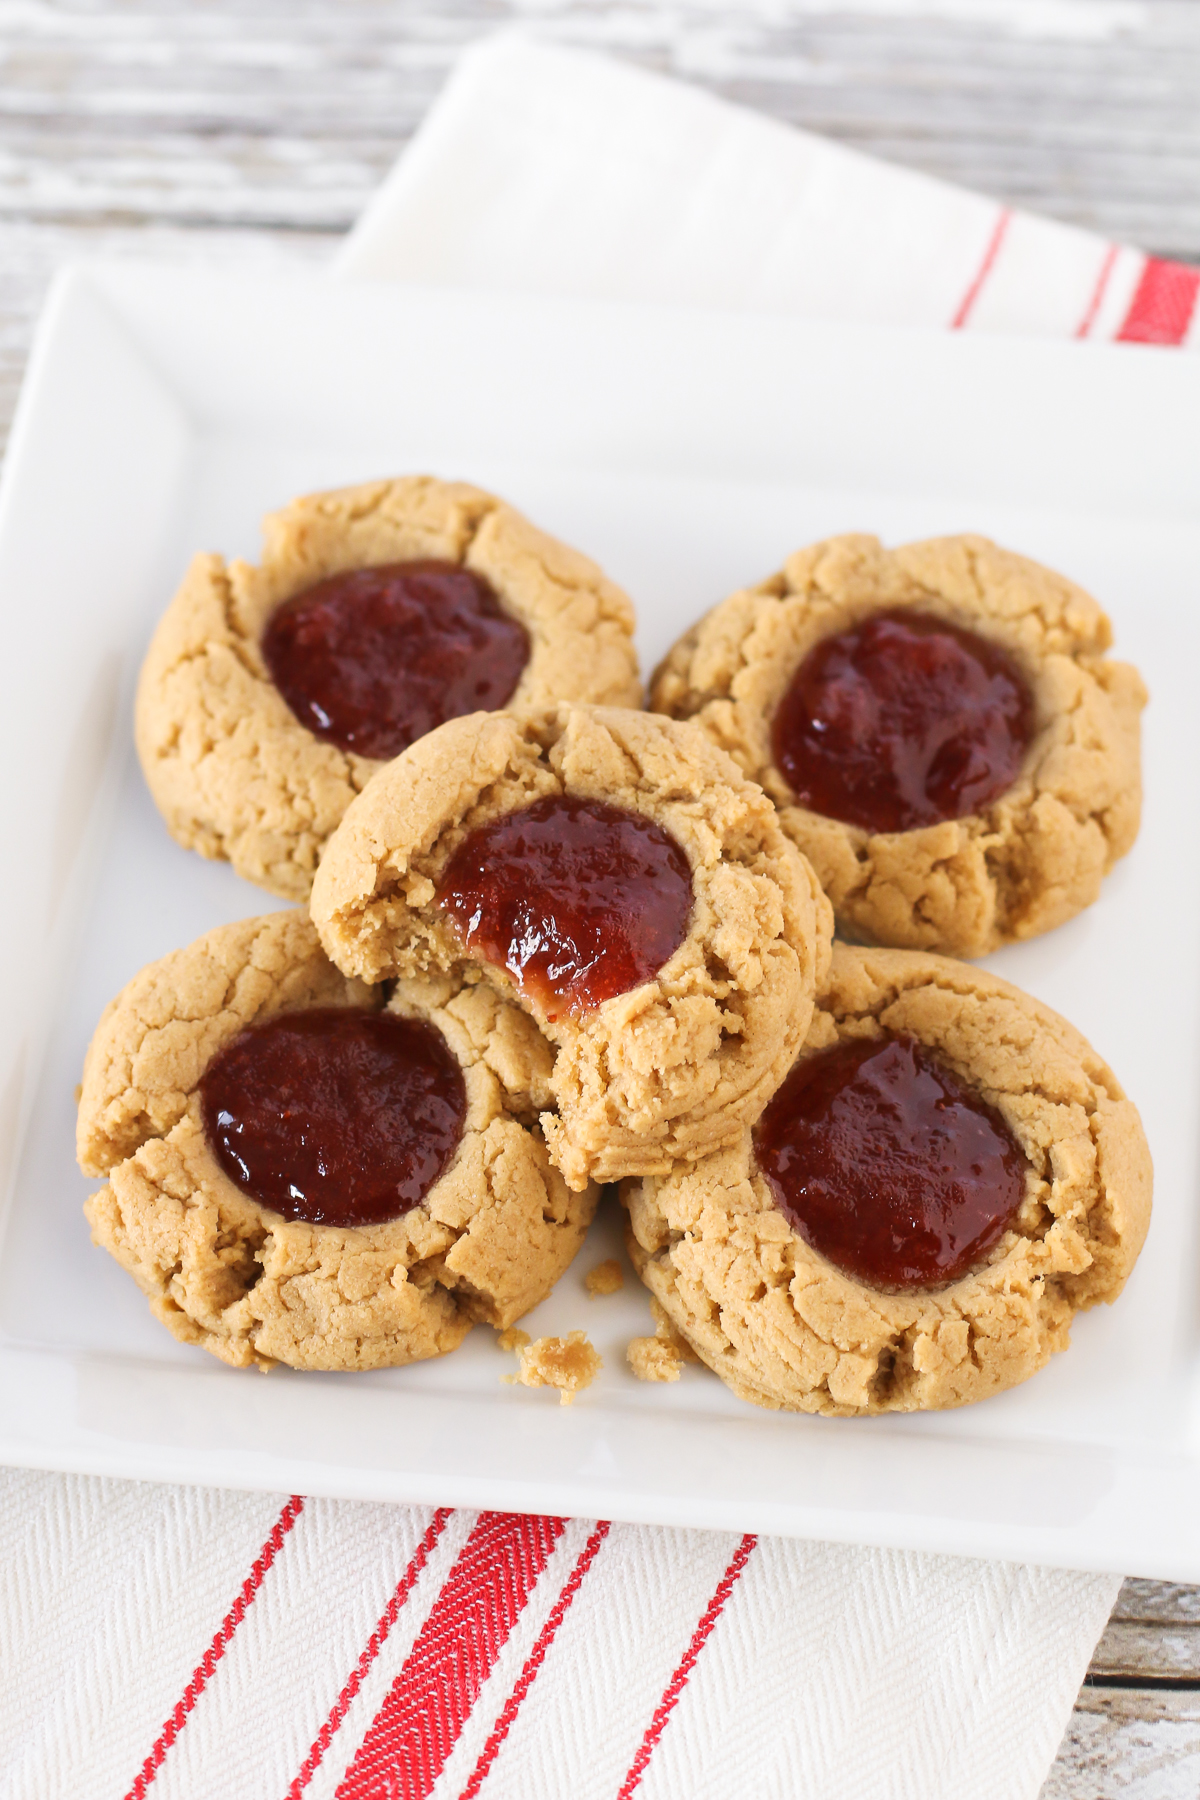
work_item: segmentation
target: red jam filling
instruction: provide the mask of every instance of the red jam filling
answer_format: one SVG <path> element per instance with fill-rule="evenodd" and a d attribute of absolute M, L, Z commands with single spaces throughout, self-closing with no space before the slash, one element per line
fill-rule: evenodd
<path fill-rule="evenodd" d="M 873 1287 L 892 1290 L 932 1287 L 957 1280 L 983 1259 L 1012 1221 L 1025 1193 L 1025 1158 L 998 1113 L 911 1038 L 901 1035 L 883 1040 L 849 1041 L 797 1063 L 766 1109 L 755 1131 L 755 1156 L 782 1213 L 805 1241 L 846 1274 Z"/>
<path fill-rule="evenodd" d="M 476 711 L 501 709 L 512 695 L 530 654 L 525 626 L 504 611 L 488 584 L 471 570 L 444 561 L 423 560 L 348 571 L 331 577 L 280 605 L 268 622 L 261 646 L 272 679 L 297 719 L 321 740 L 366 757 L 388 761 L 444 721 Z"/>
<path fill-rule="evenodd" d="M 240 1190 L 289 1219 L 327 1226 L 369 1225 L 396 1219 L 420 1202 L 445 1170 L 460 1140 L 467 1107 L 462 1070 L 439 1032 L 427 1023 L 359 1009 L 316 1008 L 277 1016 L 241 1031 L 210 1063 L 199 1084 L 205 1134 L 220 1166 Z"/>
<path fill-rule="evenodd" d="M 462 940 L 472 952 L 507 969 L 522 990 L 537 1000 L 549 1020 L 593 1007 L 651 979 L 685 939 L 692 906 L 691 868 L 682 848 L 663 830 L 645 816 L 595 801 L 555 795 L 505 815 L 469 835 L 453 855 L 438 890 L 437 900 L 455 921 Z"/>
<path fill-rule="evenodd" d="M 1030 693 L 1012 658 L 999 646 L 945 621 L 904 608 L 877 613 L 858 626 L 820 640 L 801 663 L 776 712 L 773 729 L 774 759 L 803 807 L 873 832 L 902 832 L 977 813 L 1011 787 L 1032 737 L 1033 711 Z"/>

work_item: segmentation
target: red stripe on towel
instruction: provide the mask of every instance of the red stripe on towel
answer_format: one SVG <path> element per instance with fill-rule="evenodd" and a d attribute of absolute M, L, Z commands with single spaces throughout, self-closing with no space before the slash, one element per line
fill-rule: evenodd
<path fill-rule="evenodd" d="M 474 1800 L 511 1726 L 528 1691 L 535 1679 L 560 1625 L 610 1528 L 609 1521 L 600 1521 L 582 1551 L 572 1572 L 534 1645 L 485 1745 L 469 1781 L 459 1800 Z"/>
<path fill-rule="evenodd" d="M 1087 307 L 1074 335 L 1078 339 L 1084 339 L 1089 335 L 1102 303 L 1119 251 L 1118 245 L 1109 245 L 1103 261 Z"/>
<path fill-rule="evenodd" d="M 995 265 L 1012 217 L 1012 210 L 1005 208 L 1000 211 L 994 229 L 979 266 L 950 323 L 951 329 L 962 329 L 966 324 L 981 292 Z"/>
<path fill-rule="evenodd" d="M 358 1663 L 344 1686 L 286 1795 L 285 1800 L 297 1800 L 310 1781 L 341 1724 L 365 1677 L 386 1641 L 433 1549 L 452 1514 L 452 1509 L 438 1509 L 360 1656 Z"/>
<path fill-rule="evenodd" d="M 617 1800 L 629 1800 L 641 1782 L 644 1772 L 659 1741 L 669 1717 L 685 1687 L 695 1664 L 733 1589 L 757 1543 L 756 1534 L 745 1534 L 697 1626 L 687 1650 L 665 1690 L 617 1796 Z"/>
<path fill-rule="evenodd" d="M 1127 314 L 1116 336 L 1118 341 L 1165 345 L 1179 345 L 1186 335 L 1196 306 L 1197 292 L 1200 287 L 1200 271 L 1169 261 L 1152 257 L 1147 260 Z"/>
<path fill-rule="evenodd" d="M 282 1545 L 304 1506 L 304 1497 L 293 1495 L 282 1510 L 230 1609 L 189 1681 L 183 1695 L 168 1718 L 125 1799 L 142 1800 L 222 1658 L 236 1630 L 256 1596 Z"/>
<path fill-rule="evenodd" d="M 478 1519 L 410 1653 L 337 1790 L 336 1800 L 426 1800 L 456 1743 L 477 1698 L 565 1527 L 562 1518 L 484 1513 Z"/>

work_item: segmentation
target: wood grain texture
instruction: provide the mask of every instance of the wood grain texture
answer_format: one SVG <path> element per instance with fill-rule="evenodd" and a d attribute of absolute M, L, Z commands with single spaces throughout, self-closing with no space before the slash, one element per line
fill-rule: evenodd
<path fill-rule="evenodd" d="M 1124 1582 L 1106 1630 L 1098 1644 L 1056 1761 L 1043 1787 L 1041 1800 L 1195 1800 L 1200 1793 L 1200 1587 L 1133 1579 Z"/>
<path fill-rule="evenodd" d="M 1131 1579 L 1124 1582 L 1112 1616 L 1114 1620 L 1141 1624 L 1184 1625 L 1200 1625 L 1200 1588 L 1178 1584 Z M 1200 1677 L 1200 1661 L 1192 1671 Z"/>
<path fill-rule="evenodd" d="M 245 0 L 0 0 L 0 442 L 7 431 L 37 312 L 54 271 L 73 256 L 101 254 L 250 269 L 322 266 L 428 107 L 460 48 L 505 24 L 532 25 L 570 43 L 602 48 L 868 151 L 1154 250 L 1200 261 L 1200 0 Z M 1200 1588 L 1126 1581 L 1041 1800 L 1195 1800 L 1200 1791 Z"/>
<path fill-rule="evenodd" d="M 1189 0 L 689 0 L 248 0 L 119 0 L 0 0 L 0 214 L 38 220 L 102 219 L 344 230 L 419 120 L 462 45 L 501 25 L 534 25 L 568 42 L 602 47 L 845 142 L 1162 252 L 1200 258 L 1200 6 Z"/>
<path fill-rule="evenodd" d="M 1058 1756 L 1042 1790 L 1041 1800 L 1195 1800 L 1200 1790 L 1200 1693 L 1163 1691 L 1107 1691 L 1086 1687 L 1079 1699 Z"/>
<path fill-rule="evenodd" d="M 1184 1623 L 1159 1620 L 1129 1622 L 1113 1616 L 1093 1656 L 1089 1674 L 1094 1681 L 1137 1680 L 1146 1677 L 1152 1680 L 1194 1680 L 1200 1683 L 1200 1623 Z"/>

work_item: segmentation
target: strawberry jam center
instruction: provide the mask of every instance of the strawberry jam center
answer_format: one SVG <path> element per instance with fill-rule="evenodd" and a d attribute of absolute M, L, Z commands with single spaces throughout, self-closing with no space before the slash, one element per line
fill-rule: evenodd
<path fill-rule="evenodd" d="M 1011 657 L 999 646 L 947 622 L 906 608 L 877 613 L 855 627 L 820 640 L 800 664 L 776 712 L 773 729 L 774 758 L 801 806 L 873 832 L 902 832 L 979 812 L 1013 784 L 1032 736 L 1033 710 L 1028 688 Z"/>
<path fill-rule="evenodd" d="M 931 1287 L 957 1280 L 983 1259 L 1012 1221 L 1025 1193 L 1025 1158 L 997 1111 L 961 1083 L 948 1068 L 911 1038 L 900 1035 L 882 1040 L 847 1041 L 797 1063 L 768 1106 L 755 1131 L 755 1156 L 782 1213 L 801 1237 L 844 1273 L 873 1287 L 892 1290 Z"/>
<path fill-rule="evenodd" d="M 591 800 L 555 795 L 503 816 L 470 834 L 453 855 L 438 890 L 438 901 L 454 920 L 465 946 L 475 954 L 506 969 L 520 988 L 538 1002 L 548 1019 L 584 1011 L 650 980 L 684 941 L 692 907 L 691 869 L 684 851 L 664 830 L 643 815 Z"/>
<path fill-rule="evenodd" d="M 269 620 L 261 645 L 271 678 L 297 719 L 321 740 L 371 759 L 389 760 L 444 721 L 476 711 L 501 709 L 512 695 L 528 659 L 531 644 L 523 624 L 503 611 L 490 586 L 475 572 L 447 561 L 423 560 L 348 571 L 333 576 L 283 603 Z"/>
<path fill-rule="evenodd" d="M 289 1219 L 335 1227 L 374 1224 L 397 1218 L 419 1203 L 445 1170 L 460 1140 L 467 1107 L 462 1070 L 440 1033 L 430 1023 L 352 1008 L 316 1008 L 277 1016 L 241 1031 L 212 1060 L 199 1083 L 205 1136 L 220 1166 L 240 1190 Z"/>

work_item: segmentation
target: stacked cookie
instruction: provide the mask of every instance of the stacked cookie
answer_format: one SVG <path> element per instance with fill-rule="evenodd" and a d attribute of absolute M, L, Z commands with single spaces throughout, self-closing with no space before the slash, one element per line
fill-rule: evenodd
<path fill-rule="evenodd" d="M 629 601 L 592 565 L 477 489 L 415 478 L 309 498 L 269 520 L 261 568 L 199 557 L 153 640 L 138 699 L 138 745 L 149 784 L 174 837 L 307 908 L 227 926 L 144 971 L 108 1009 L 89 1050 L 80 1104 L 79 1161 L 108 1184 L 87 1203 L 94 1236 L 125 1265 L 173 1332 L 233 1363 L 330 1369 L 390 1366 L 453 1349 L 477 1319 L 506 1329 L 547 1293 L 579 1248 L 605 1182 L 621 1182 L 634 1261 L 680 1354 L 695 1353 L 744 1397 L 769 1405 L 842 1413 L 956 1405 L 1022 1380 L 1065 1343 L 1074 1311 L 1119 1293 L 1149 1221 L 1149 1162 L 1136 1112 L 1077 1032 L 1014 988 L 953 959 L 1047 928 L 1083 906 L 1137 831 L 1139 679 L 1105 657 L 1107 621 L 1079 589 L 977 539 L 883 551 L 872 539 L 841 539 L 794 556 L 782 575 L 719 606 L 671 651 L 641 712 Z M 834 909 L 844 932 L 893 949 L 831 945 Z"/>
<path fill-rule="evenodd" d="M 79 1162 L 108 1183 L 86 1206 L 94 1237 L 130 1271 L 172 1332 L 233 1364 L 333 1369 L 391 1366 L 452 1350 L 477 1320 L 505 1329 L 543 1298 L 578 1250 L 605 1181 L 660 1171 L 731 1141 L 786 1072 L 807 1030 L 831 932 L 828 905 L 768 800 L 698 729 L 641 712 L 629 601 L 590 563 L 479 490 L 419 478 L 311 497 L 268 520 L 262 568 L 198 557 L 154 637 L 138 690 L 137 739 L 148 782 L 175 838 L 286 897 L 312 900 L 312 912 L 279 913 L 221 929 L 143 971 L 107 1010 L 87 1055 L 78 1117 Z M 556 938 L 538 906 L 548 899 L 563 928 Z"/>
<path fill-rule="evenodd" d="M 1139 716 L 1147 696 L 1136 669 L 1106 658 L 1112 630 L 1097 603 L 1067 579 L 970 535 L 884 550 L 874 537 L 844 536 L 798 551 L 778 574 L 720 604 L 674 646 L 652 680 L 651 706 L 701 725 L 775 801 L 783 831 L 806 853 L 833 905 L 842 936 L 808 1036 L 790 1076 L 734 1150 L 627 1189 L 633 1261 L 681 1337 L 739 1393 L 762 1404 L 837 1415 L 953 1406 L 1023 1381 L 1066 1344 L 1074 1312 L 1118 1297 L 1148 1231 L 1153 1171 L 1139 1117 L 1110 1070 L 1068 1023 L 1007 983 L 958 961 L 1054 928 L 1097 898 L 1102 878 L 1135 840 L 1140 812 Z"/>

